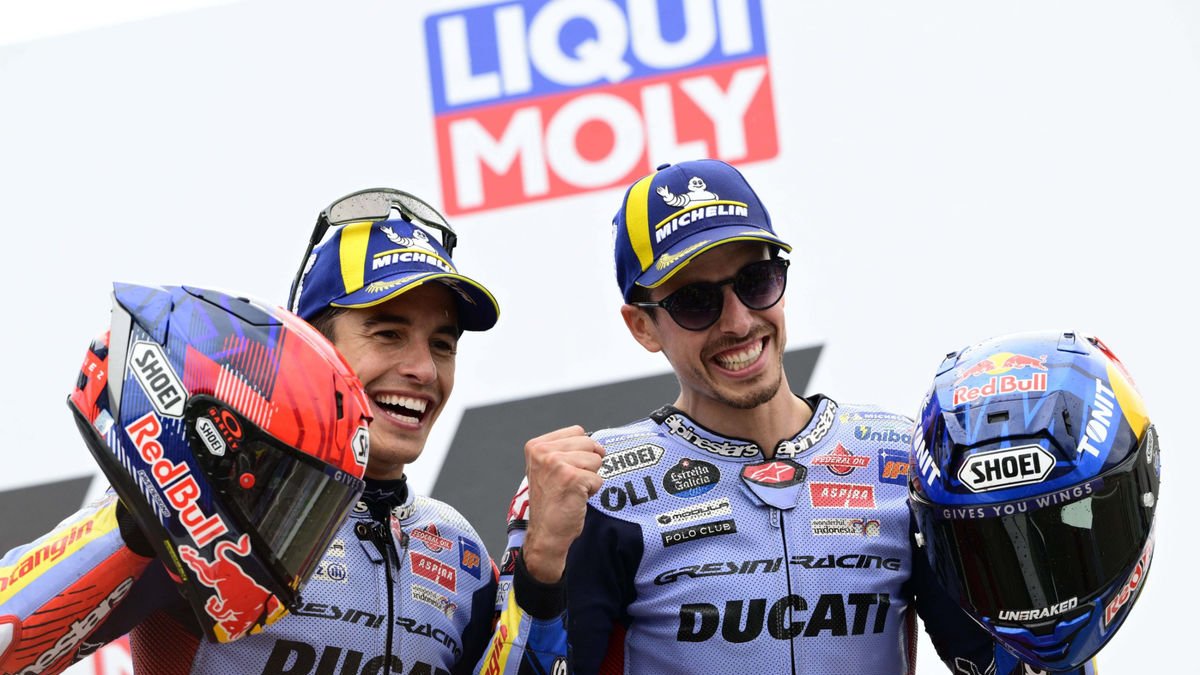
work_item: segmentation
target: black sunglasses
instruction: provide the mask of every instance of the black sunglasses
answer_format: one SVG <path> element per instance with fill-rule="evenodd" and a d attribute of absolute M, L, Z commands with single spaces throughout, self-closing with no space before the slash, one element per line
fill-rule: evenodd
<path fill-rule="evenodd" d="M 681 327 L 688 330 L 699 331 L 711 327 L 720 317 L 724 306 L 723 286 L 731 284 L 736 297 L 748 308 L 754 310 L 765 310 L 775 305 L 782 297 L 786 287 L 788 259 L 775 258 L 748 263 L 731 278 L 716 282 L 704 281 L 685 285 L 661 300 L 654 302 L 633 302 L 634 306 L 645 308 L 661 307 L 666 310 L 673 320 Z"/>
<path fill-rule="evenodd" d="M 355 192 L 334 201 L 319 214 L 299 268 L 293 280 L 288 297 L 288 306 L 294 312 L 298 310 L 296 294 L 307 267 L 309 258 L 313 250 L 330 228 L 354 222 L 388 220 L 394 208 L 405 221 L 439 232 L 442 245 L 449 257 L 457 244 L 457 235 L 443 216 L 429 204 L 409 193 L 389 188 L 373 188 Z"/>

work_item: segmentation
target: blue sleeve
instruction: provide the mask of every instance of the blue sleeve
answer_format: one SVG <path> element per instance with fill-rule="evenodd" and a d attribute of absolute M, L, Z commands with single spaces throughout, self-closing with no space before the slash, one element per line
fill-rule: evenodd
<path fill-rule="evenodd" d="M 520 556 L 526 528 L 525 520 L 527 488 L 523 481 L 510 507 L 507 545 L 500 569 L 496 571 L 499 579 L 498 590 L 495 594 L 494 629 L 482 657 L 476 665 L 474 672 L 489 675 L 535 675 L 562 672 L 570 660 L 566 628 L 565 582 L 556 584 L 541 584 L 528 573 Z"/>
<path fill-rule="evenodd" d="M 585 673 L 606 672 L 622 672 L 617 666 L 623 661 L 623 636 L 630 623 L 628 607 L 636 598 L 635 578 L 643 553 L 643 541 L 640 526 L 607 516 L 589 504 L 582 533 L 571 547 L 567 562 L 568 632 L 576 671 Z"/>

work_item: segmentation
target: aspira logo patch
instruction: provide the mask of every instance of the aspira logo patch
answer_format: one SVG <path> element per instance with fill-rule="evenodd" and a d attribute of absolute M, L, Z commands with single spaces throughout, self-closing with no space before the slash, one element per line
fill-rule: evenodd
<path fill-rule="evenodd" d="M 494 3 L 429 16 L 425 28 L 442 188 L 447 212 L 452 215 L 629 184 L 661 162 L 680 157 L 709 157 L 739 162 L 768 159 L 778 152 L 761 0 L 593 0 L 520 0 Z"/>
<path fill-rule="evenodd" d="M 1037 445 L 1028 445 L 981 453 L 968 457 L 960 467 L 957 476 L 967 488 L 974 492 L 981 492 L 1041 482 L 1047 477 L 1055 465 L 1055 459 L 1049 452 Z"/>

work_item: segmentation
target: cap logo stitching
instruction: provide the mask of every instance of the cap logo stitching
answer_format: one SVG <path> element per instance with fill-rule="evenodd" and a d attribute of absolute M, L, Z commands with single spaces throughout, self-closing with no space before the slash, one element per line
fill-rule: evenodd
<path fill-rule="evenodd" d="M 374 254 L 371 268 L 372 272 L 399 262 L 409 263 L 425 263 L 450 273 L 456 273 L 455 267 L 437 255 L 418 248 L 406 248 L 404 249 L 393 249 Z"/>
<path fill-rule="evenodd" d="M 702 203 L 715 201 L 719 199 L 718 195 L 707 190 L 707 186 L 703 179 L 696 177 L 691 177 L 688 183 L 688 194 L 674 195 L 667 186 L 660 186 L 656 191 L 663 199 L 666 204 L 673 207 L 684 207 L 692 203 Z"/>
<path fill-rule="evenodd" d="M 364 289 L 370 293 L 382 293 L 405 284 L 410 280 L 417 275 L 408 275 L 399 279 L 388 281 L 378 281 L 368 284 Z"/>
<path fill-rule="evenodd" d="M 404 237 L 399 235 L 388 226 L 380 227 L 380 229 L 390 241 L 406 248 L 414 248 L 423 249 L 436 254 L 436 250 L 429 241 L 428 237 L 423 231 L 416 227 L 413 228 L 413 237 Z"/>
<path fill-rule="evenodd" d="M 665 253 L 660 256 L 656 264 L 656 269 L 661 270 L 666 269 L 695 250 L 708 244 L 710 240 L 705 240 L 689 246 L 674 254 Z"/>
<path fill-rule="evenodd" d="M 732 216 L 744 218 L 749 218 L 749 210 L 747 204 L 730 200 L 714 200 L 714 201 L 695 204 L 675 212 L 655 225 L 655 244 L 660 243 L 676 231 L 681 228 L 708 218 L 723 216 Z"/>

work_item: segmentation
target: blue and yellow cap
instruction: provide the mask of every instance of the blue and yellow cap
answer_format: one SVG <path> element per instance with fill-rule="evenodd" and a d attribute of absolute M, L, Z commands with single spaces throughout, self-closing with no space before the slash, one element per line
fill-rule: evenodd
<path fill-rule="evenodd" d="M 614 251 L 618 284 L 626 302 L 631 301 L 634 286 L 654 288 L 666 281 L 694 258 L 716 246 L 736 241 L 763 241 L 790 252 L 792 248 L 774 234 L 768 212 L 741 173 L 729 164 L 718 160 L 702 159 L 672 165 L 666 164 L 636 182 L 627 190 L 621 207 L 614 218 Z"/>
<path fill-rule="evenodd" d="M 327 307 L 361 308 L 381 304 L 425 282 L 438 281 L 453 290 L 457 304 L 459 325 L 462 330 L 482 331 L 490 329 L 498 321 L 499 309 L 496 299 L 482 284 L 458 273 L 450 257 L 436 238 L 412 223 L 398 219 L 349 223 L 337 230 L 331 238 L 315 248 L 307 263 L 297 291 L 297 315 L 309 321 Z"/>

